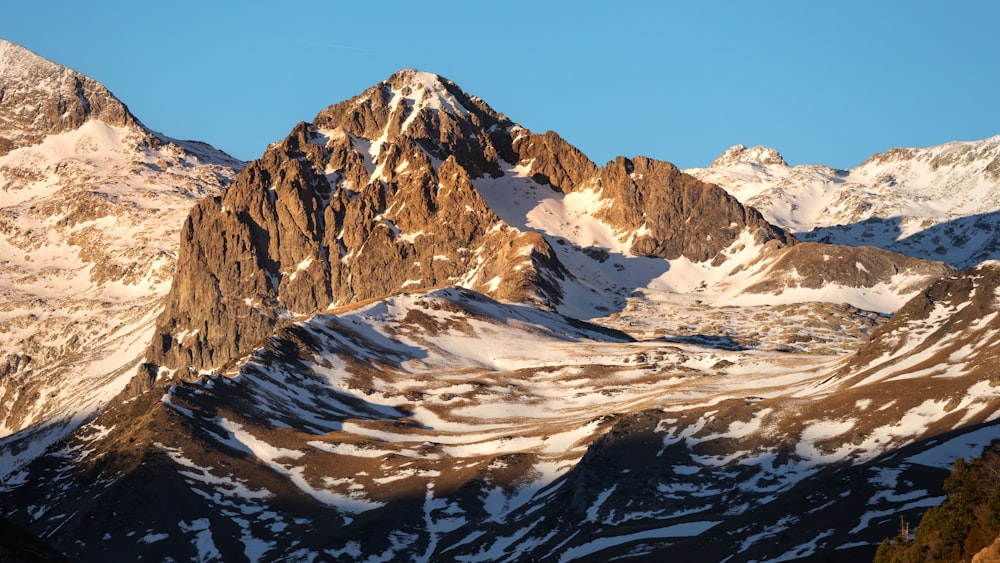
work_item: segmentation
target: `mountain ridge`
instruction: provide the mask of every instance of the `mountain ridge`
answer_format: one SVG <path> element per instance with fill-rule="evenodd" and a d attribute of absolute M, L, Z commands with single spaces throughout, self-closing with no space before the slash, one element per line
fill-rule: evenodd
<path fill-rule="evenodd" d="M 92 79 L 41 57 L 23 47 L 0 38 L 0 83 L 4 84 L 0 98 L 0 157 L 14 149 L 36 144 L 48 135 L 76 129 L 89 119 L 98 119 L 110 125 L 127 126 L 136 121 L 128 109 L 103 86 Z"/>
<path fill-rule="evenodd" d="M 517 125 L 447 79 L 428 73 L 404 69 L 359 95 L 321 111 L 312 123 L 299 123 L 284 141 L 271 145 L 262 158 L 250 164 L 221 198 L 200 204 L 184 229 L 177 278 L 149 353 L 148 379 L 156 379 L 162 367 L 187 374 L 219 367 L 267 337 L 285 316 L 297 317 L 358 300 L 385 297 L 403 290 L 458 284 L 504 300 L 530 300 L 546 308 L 580 307 L 579 300 L 565 297 L 589 291 L 623 295 L 638 288 L 614 281 L 622 276 L 610 270 L 596 287 L 584 278 L 593 276 L 593 264 L 617 255 L 622 260 L 680 260 L 719 269 L 737 253 L 767 246 L 776 252 L 796 244 L 795 239 L 719 189 L 684 174 L 673 165 L 642 157 L 617 159 L 600 168 L 552 132 L 539 136 Z M 927 279 L 936 269 L 911 261 L 894 269 Z M 598 302 L 584 318 L 625 305 L 623 297 L 612 297 L 609 303 Z M 221 247 L 201 233 L 219 233 L 227 240 Z M 543 217 L 565 215 L 561 230 Z M 879 259 L 896 264 L 902 257 L 882 253 Z M 586 220 L 589 240 L 578 223 Z M 363 280 L 352 276 L 355 271 L 367 272 Z M 136 389 L 147 388 L 140 377 Z M 860 287 L 873 289 L 875 280 Z"/>
<path fill-rule="evenodd" d="M 989 227 L 998 217 L 1000 202 L 995 187 L 1000 180 L 1000 135 L 979 141 L 952 142 L 926 148 L 895 148 L 873 155 L 851 170 L 840 170 L 820 165 L 800 165 L 791 167 L 781 164 L 740 162 L 738 158 L 722 157 L 709 168 L 688 170 L 692 175 L 726 188 L 743 203 L 759 209 L 768 220 L 793 232 L 802 240 L 854 245 L 867 244 L 921 258 L 942 260 L 962 270 L 985 260 L 1000 258 L 1000 243 Z"/>

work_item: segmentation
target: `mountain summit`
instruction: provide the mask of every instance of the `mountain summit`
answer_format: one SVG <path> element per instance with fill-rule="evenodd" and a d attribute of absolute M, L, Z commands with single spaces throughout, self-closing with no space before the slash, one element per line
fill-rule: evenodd
<path fill-rule="evenodd" d="M 149 380 L 178 369 L 183 377 L 219 368 L 258 346 L 282 324 L 332 308 L 445 285 L 461 285 L 500 300 L 531 303 L 584 319 L 623 309 L 627 296 L 648 285 L 686 289 L 710 283 L 727 291 L 780 292 L 798 260 L 823 252 L 796 252 L 793 258 L 775 261 L 798 241 L 720 189 L 685 174 L 671 164 L 642 157 L 616 159 L 601 169 L 555 133 L 535 134 L 517 125 L 444 77 L 414 70 L 403 70 L 355 97 L 322 110 L 311 123 L 299 123 L 285 140 L 270 146 L 262 158 L 250 164 L 223 195 L 199 203 L 183 228 L 176 276 L 148 355 Z M 888 253 L 858 260 L 873 266 L 865 272 L 907 271 L 921 280 L 935 268 Z M 868 275 L 863 282 L 848 271 L 847 278 L 827 280 L 860 288 L 882 287 L 883 277 Z M 754 278 L 774 263 L 767 286 Z M 916 286 L 906 282 L 889 291 L 911 292 Z M 139 377 L 136 390 L 147 387 Z"/>
<path fill-rule="evenodd" d="M 710 168 L 717 168 L 729 166 L 739 163 L 762 165 L 767 165 L 788 166 L 782 156 L 774 149 L 761 146 L 756 146 L 748 148 L 741 144 L 729 148 L 711 163 Z"/>
<path fill-rule="evenodd" d="M 101 84 L 79 73 L 45 59 L 18 45 L 0 38 L 0 156 L 15 149 L 39 143 L 47 136 L 77 129 L 89 119 L 97 119 L 113 126 L 124 126 L 134 121 L 127 108 Z"/>
<path fill-rule="evenodd" d="M 642 157 L 617 159 L 601 169 L 554 133 L 533 134 L 438 75 L 405 69 L 351 99 L 322 110 L 311 123 L 300 123 L 284 141 L 270 146 L 262 158 L 250 164 L 225 193 L 198 205 L 183 228 L 177 275 L 149 355 L 151 374 L 163 367 L 185 371 L 215 369 L 258 345 L 282 323 L 334 307 L 455 283 L 505 301 L 527 302 L 588 318 L 623 307 L 625 296 L 666 271 L 666 263 L 642 258 L 680 260 L 734 268 L 734 246 L 782 248 L 796 241 L 718 188 L 697 181 L 670 164 Z M 629 262 L 641 263 L 642 274 L 627 273 Z"/>
<path fill-rule="evenodd" d="M 802 240 L 855 245 L 863 243 L 920 258 L 942 260 L 958 268 L 972 267 L 985 260 L 1000 259 L 1000 237 L 992 227 L 1000 216 L 1000 135 L 980 141 L 954 142 L 926 148 L 894 148 L 870 157 L 851 170 L 841 170 L 819 165 L 769 166 L 770 157 L 749 156 L 755 149 L 731 148 L 708 168 L 687 170 L 702 180 L 722 186 L 742 202 L 759 210 L 772 223 L 787 228 Z"/>

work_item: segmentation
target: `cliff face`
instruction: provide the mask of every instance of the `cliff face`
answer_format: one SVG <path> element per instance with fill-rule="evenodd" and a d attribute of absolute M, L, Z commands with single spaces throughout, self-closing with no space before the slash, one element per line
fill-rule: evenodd
<path fill-rule="evenodd" d="M 485 175 L 499 176 L 501 157 L 515 159 L 509 121 L 439 77 L 405 70 L 358 97 L 325 109 L 311 124 L 299 123 L 285 140 L 270 147 L 261 159 L 250 164 L 222 196 L 200 203 L 183 228 L 177 275 L 149 355 L 159 365 L 200 370 L 219 366 L 265 339 L 282 320 L 405 291 L 459 283 L 502 300 L 552 302 L 559 299 L 558 288 L 548 280 L 566 275 L 546 240 L 535 233 L 522 233 L 503 223 L 481 198 L 472 181 Z"/>
<path fill-rule="evenodd" d="M 147 357 L 151 379 L 164 367 L 187 376 L 221 367 L 258 346 L 284 323 L 334 307 L 447 285 L 461 285 L 502 301 L 525 302 L 560 311 L 571 293 L 575 298 L 614 293 L 613 304 L 593 305 L 589 310 L 606 314 L 624 306 L 626 296 L 671 268 L 668 264 L 638 266 L 651 273 L 630 275 L 626 264 L 651 258 L 695 264 L 700 276 L 728 292 L 741 283 L 755 293 L 780 294 L 786 286 L 820 289 L 831 282 L 857 289 L 887 284 L 895 273 L 913 270 L 911 293 L 944 268 L 926 264 L 918 273 L 889 252 L 869 261 L 858 248 L 797 253 L 798 240 L 719 188 L 686 174 L 671 164 L 643 157 L 619 158 L 600 168 L 555 133 L 535 134 L 515 124 L 444 77 L 406 69 L 353 98 L 322 110 L 311 123 L 298 123 L 286 139 L 269 147 L 221 196 L 199 203 L 183 229 L 176 278 Z M 777 282 L 748 278 L 775 262 L 782 279 Z M 802 286 L 798 273 L 824 269 L 828 277 L 813 276 Z M 854 263 L 871 263 L 861 283 Z M 834 255 L 845 275 L 824 262 Z M 743 279 L 737 283 L 722 278 L 741 270 Z M 674 281 L 695 288 L 691 277 Z"/>
<path fill-rule="evenodd" d="M 782 246 L 795 244 L 795 239 L 788 233 L 766 222 L 757 211 L 743 206 L 721 188 L 700 181 L 682 172 L 672 164 L 643 157 L 628 159 L 620 157 L 601 170 L 599 178 L 604 197 L 614 202 L 601 214 L 609 223 L 623 230 L 643 232 L 633 242 L 631 249 L 635 255 L 674 259 L 684 256 L 694 262 L 712 261 L 717 266 L 726 259 L 719 254 L 734 244 L 743 232 L 750 230 L 756 243 L 762 245 L 774 239 Z"/>

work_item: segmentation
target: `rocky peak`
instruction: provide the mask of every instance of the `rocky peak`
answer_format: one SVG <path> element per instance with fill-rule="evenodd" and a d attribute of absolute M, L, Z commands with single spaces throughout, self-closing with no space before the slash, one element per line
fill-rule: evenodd
<path fill-rule="evenodd" d="M 408 69 L 397 72 L 388 79 L 368 89 L 360 95 L 325 109 L 312 122 L 320 131 L 329 134 L 341 131 L 366 141 L 366 152 L 379 172 L 392 170 L 378 164 L 383 154 L 413 143 L 434 160 L 442 161 L 454 154 L 474 178 L 488 174 L 495 177 L 501 174 L 498 159 L 517 161 L 510 149 L 510 129 L 515 125 L 504 116 L 496 112 L 483 101 L 464 92 L 452 81 L 431 73 Z"/>
<path fill-rule="evenodd" d="M 418 110 L 426 108 L 458 114 L 467 115 L 471 111 L 461 102 L 464 97 L 468 103 L 468 96 L 461 91 L 455 83 L 437 74 L 413 69 L 403 69 L 390 76 L 386 83 L 390 85 L 394 93 L 412 103 L 413 110 Z"/>
<path fill-rule="evenodd" d="M 761 146 L 756 146 L 748 148 L 741 144 L 738 144 L 726 150 L 726 151 L 711 163 L 710 168 L 720 168 L 734 165 L 740 163 L 744 163 L 758 165 L 770 165 L 787 166 L 787 164 L 779 152 L 774 149 Z"/>
<path fill-rule="evenodd" d="M 427 73 L 404 69 L 356 97 L 321 111 L 312 123 L 299 123 L 284 141 L 271 145 L 261 159 L 251 163 L 221 197 L 204 201 L 193 210 L 182 232 L 177 273 L 148 356 L 155 365 L 195 372 L 219 367 L 253 348 L 286 321 L 338 306 L 436 286 L 459 284 L 504 300 L 536 300 L 549 305 L 561 297 L 552 280 L 567 275 L 547 241 L 535 233 L 523 233 L 502 222 L 473 186 L 475 178 L 502 176 L 501 162 L 519 162 L 513 146 L 511 122 L 446 79 Z"/>
<path fill-rule="evenodd" d="M 125 105 L 116 98 L 101 84 L 77 72 L 50 61 L 16 44 L 0 39 L 0 156 L 14 149 L 38 143 L 47 135 L 76 129 L 89 119 L 98 119 L 112 125 L 122 126 L 135 122 Z"/>
<path fill-rule="evenodd" d="M 773 241 L 779 246 L 793 245 L 797 242 L 791 234 L 767 223 L 756 210 L 744 206 L 721 188 L 701 181 L 681 171 L 672 164 L 643 157 L 631 159 L 620 157 L 600 171 L 599 181 L 603 196 L 611 203 L 601 210 L 600 217 L 619 230 L 645 233 L 635 238 L 631 250 L 636 255 L 675 259 L 682 256 L 696 262 L 713 261 L 716 265 L 725 259 L 720 253 L 731 246 L 745 231 L 749 231 L 758 245 Z"/>

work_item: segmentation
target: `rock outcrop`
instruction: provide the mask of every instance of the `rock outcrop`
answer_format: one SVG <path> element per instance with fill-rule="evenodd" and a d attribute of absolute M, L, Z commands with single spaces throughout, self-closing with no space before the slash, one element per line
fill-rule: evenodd
<path fill-rule="evenodd" d="M 996 538 L 991 545 L 985 547 L 974 555 L 970 563 L 1000 563 L 1000 538 Z"/>
<path fill-rule="evenodd" d="M 728 248 L 746 231 L 753 233 L 754 241 L 761 246 L 774 239 L 781 247 L 796 242 L 790 234 L 766 222 L 757 211 L 742 205 L 722 189 L 700 181 L 682 172 L 672 164 L 643 157 L 631 159 L 620 157 L 601 170 L 598 178 L 603 196 L 612 202 L 599 215 L 618 229 L 640 233 L 634 240 L 631 249 L 635 255 L 674 259 L 683 256 L 695 262 L 715 261 L 721 263 L 720 252 Z"/>

